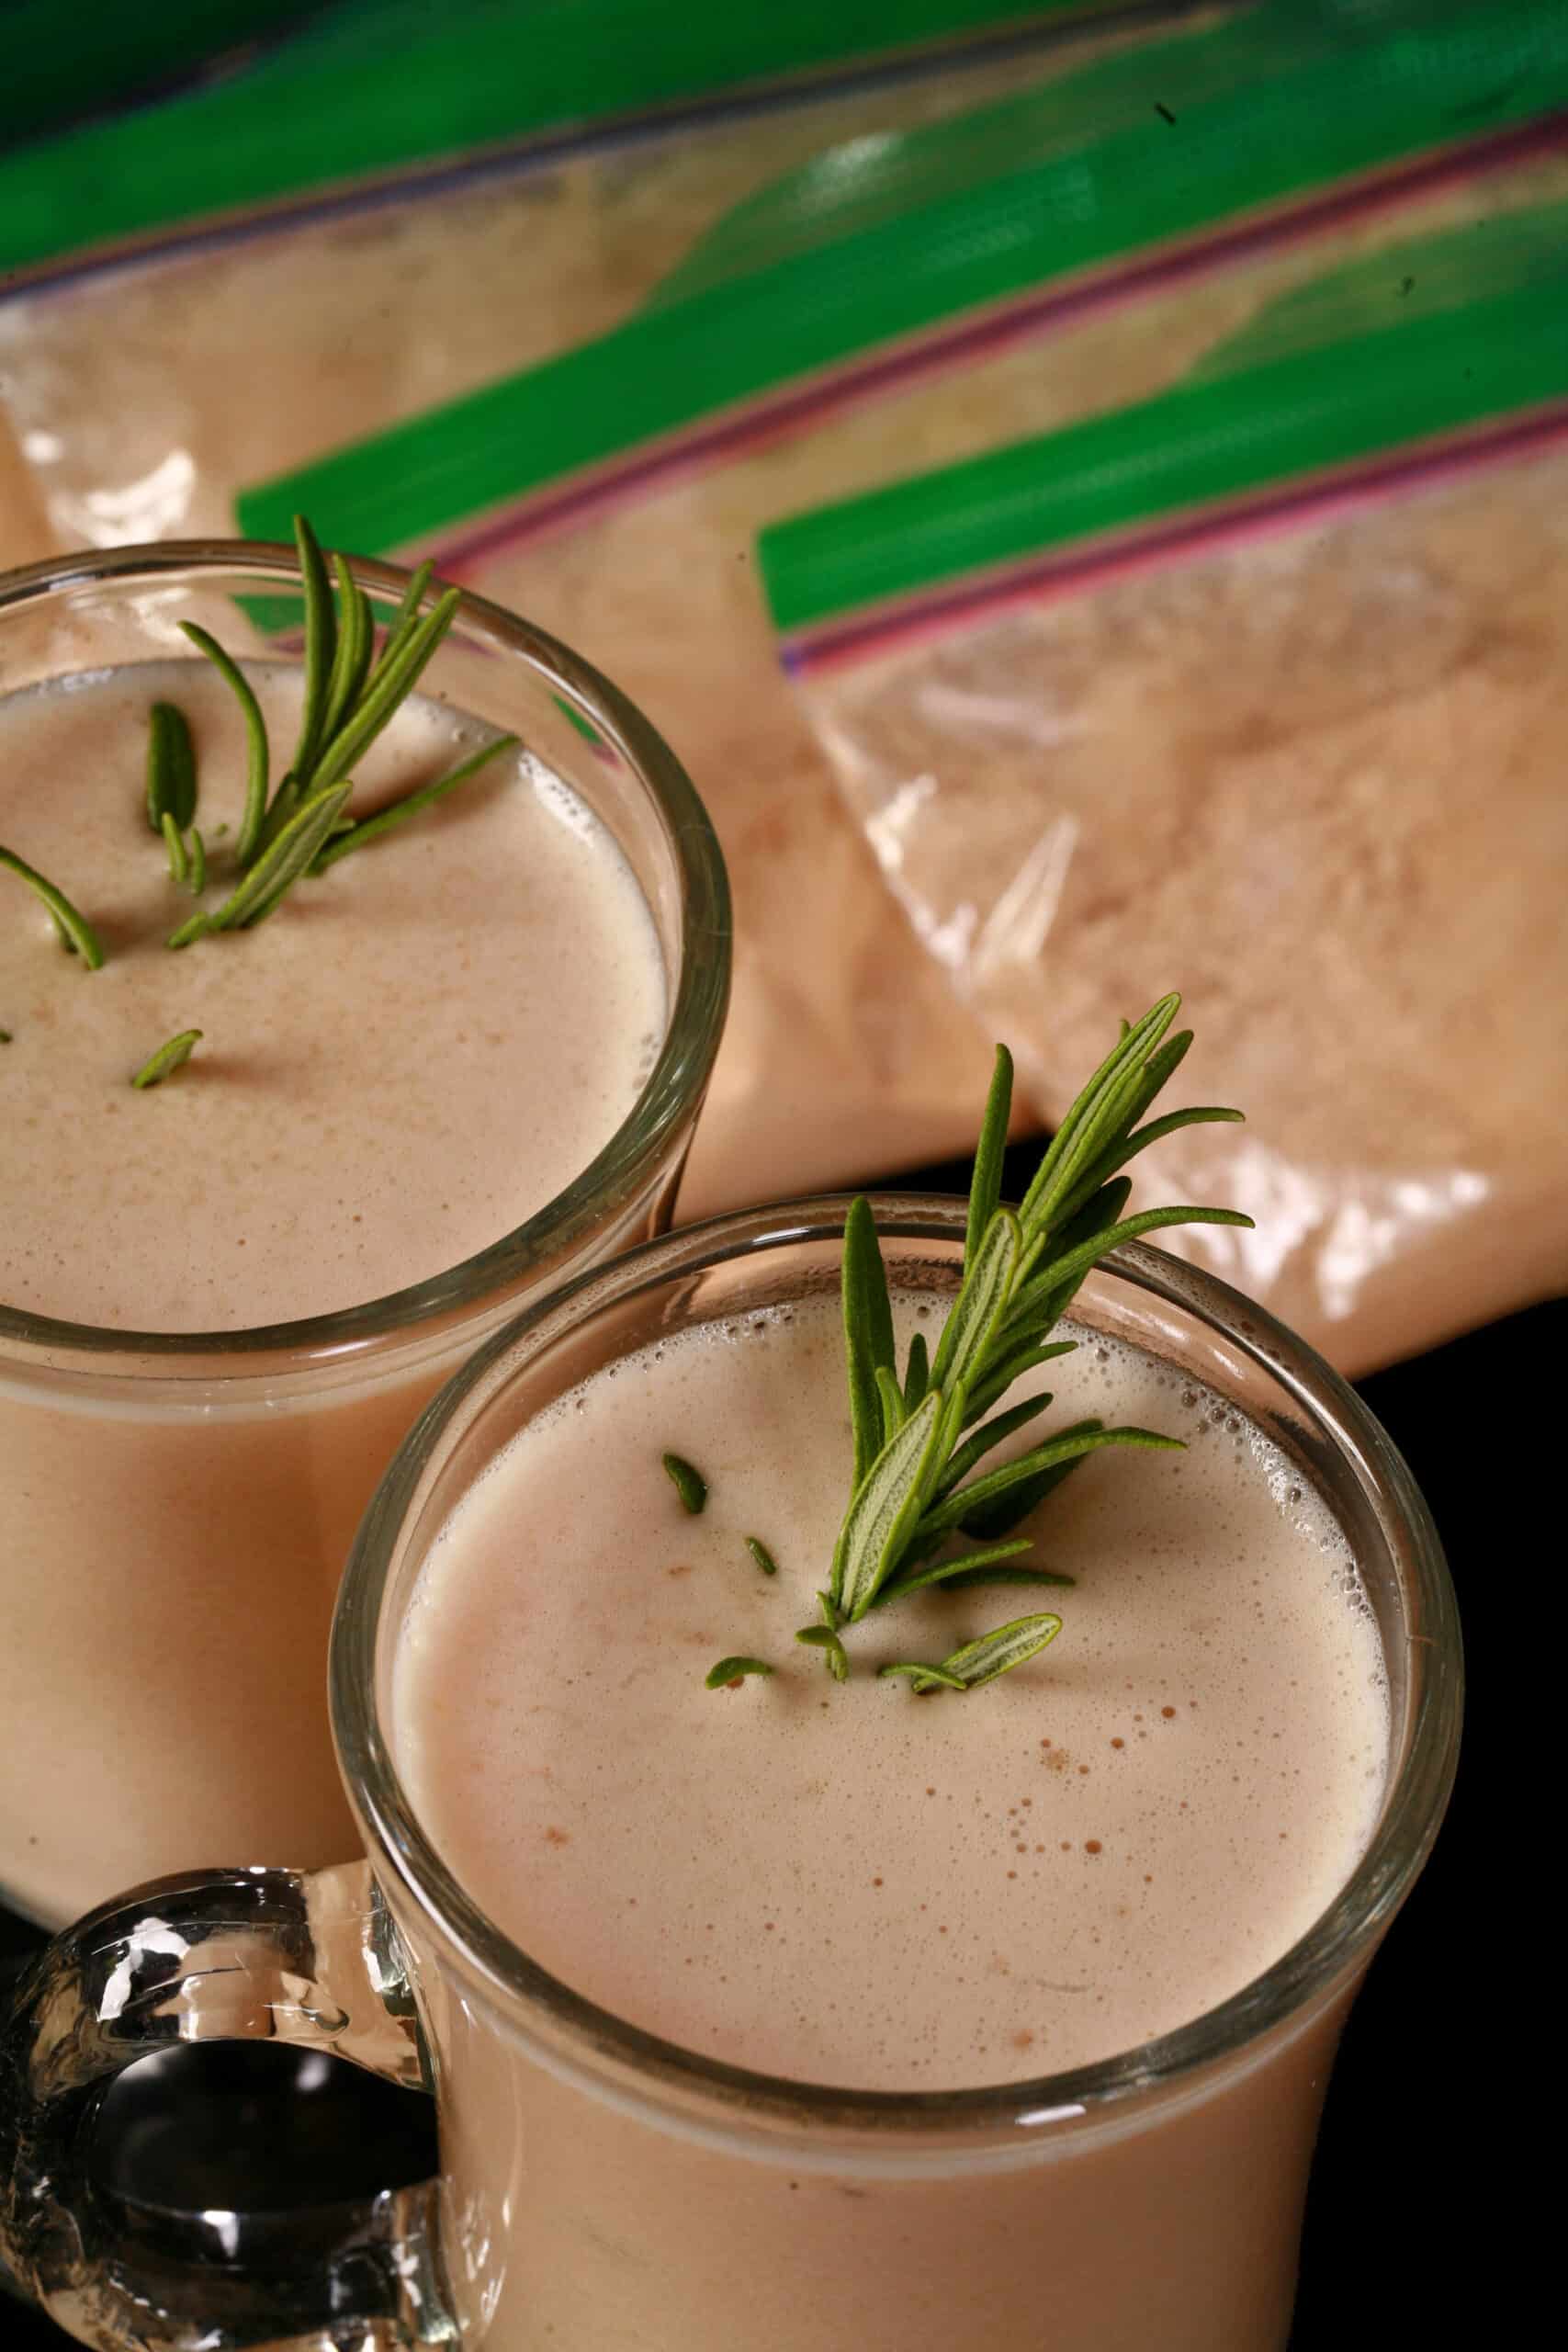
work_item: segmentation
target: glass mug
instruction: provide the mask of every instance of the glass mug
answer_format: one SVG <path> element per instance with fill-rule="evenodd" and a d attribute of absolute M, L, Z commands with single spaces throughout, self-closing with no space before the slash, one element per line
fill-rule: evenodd
<path fill-rule="evenodd" d="M 643 888 L 665 961 L 668 1012 L 663 1049 L 623 1126 L 560 1195 L 485 1250 L 416 1285 L 347 1310 L 270 1328 L 188 1336 L 92 1329 L 0 1307 L 0 1898 L 49 1926 L 196 1854 L 284 1852 L 304 1865 L 331 1862 L 355 1847 L 321 1701 L 332 1608 L 343 1561 L 375 1485 L 420 1408 L 482 1340 L 542 1287 L 665 1227 L 722 1030 L 728 984 L 728 902 L 721 854 L 700 802 L 668 747 L 617 691 L 570 651 L 497 606 L 466 594 L 422 689 L 518 736 L 601 817 Z M 261 631 L 243 648 L 244 600 L 299 593 L 295 551 L 250 544 L 167 544 L 61 559 L 0 578 L 0 692 L 116 663 L 191 653 L 175 624 L 200 616 L 235 650 L 267 651 Z M 393 568 L 356 561 L 353 572 L 384 618 L 399 607 L 408 577 Z M 214 1498 L 218 1518 L 192 1507 L 193 1494 Z"/>
<path fill-rule="evenodd" d="M 1083 1289 L 1074 1316 L 1143 1344 L 1233 1399 L 1296 1460 L 1334 1508 L 1354 1546 L 1381 1628 L 1393 1698 L 1388 1790 L 1370 1848 L 1328 1911 L 1264 1976 L 1172 2035 L 1075 2073 L 1010 2086 L 908 2096 L 796 2085 L 705 2060 L 595 2007 L 509 1942 L 446 1870 L 400 1790 L 385 1725 L 390 1662 L 423 1557 L 457 1500 L 520 1426 L 601 1365 L 671 1329 L 837 1285 L 846 1203 L 824 1201 L 728 1216 L 652 1243 L 578 1279 L 499 1335 L 427 1410 L 384 1478 L 355 1543 L 333 1623 L 330 1693 L 340 1762 L 370 1860 L 312 1877 L 261 1869 L 173 1879 L 94 1915 L 43 1956 L 19 1998 L 0 2068 L 0 2257 L 64 2324 L 100 2347 L 466 2344 L 475 2351 L 726 2352 L 745 2342 L 776 2352 L 1278 2352 L 1288 2333 L 1308 2164 L 1334 2045 L 1360 1975 L 1430 1849 L 1450 1788 L 1460 1732 L 1461 1653 L 1452 1592 L 1429 1517 L 1400 1458 L 1357 1397 L 1302 1342 L 1220 1281 L 1145 1247 L 1123 1249 Z M 198 2224 L 185 2268 L 138 2275 L 82 2168 L 93 2110 L 116 2070 L 172 2042 L 253 2036 L 333 2051 L 436 2098 L 441 2179 L 358 2213 L 302 2306 L 299 2288 L 205 2267 Z M 950 1299 L 962 1269 L 964 1205 L 898 1195 L 878 1204 L 891 1273 Z"/>

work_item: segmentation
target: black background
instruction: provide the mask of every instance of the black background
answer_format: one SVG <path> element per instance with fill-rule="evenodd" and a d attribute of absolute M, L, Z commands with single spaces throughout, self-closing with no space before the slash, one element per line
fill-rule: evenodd
<path fill-rule="evenodd" d="M 1546 1391 L 1568 1336 L 1568 1302 L 1554 1302 L 1493 1325 L 1360 1383 L 1361 1393 L 1404 1452 L 1431 1507 L 1456 1579 L 1470 1646 L 1465 1747 L 1455 1801 L 1433 1860 L 1388 1939 L 1351 2017 L 1327 2105 L 1309 2201 L 1293 2352 L 1473 2341 L 1458 2320 L 1459 2269 L 1472 2278 L 1477 2194 L 1486 2194 L 1491 2098 L 1470 2045 L 1467 1991 L 1480 1976 L 1493 1840 L 1513 1801 L 1503 1783 L 1517 1749 L 1498 1653 L 1485 1642 L 1479 1590 L 1506 1551 L 1515 1576 L 1524 1572 L 1504 1538 L 1495 1481 L 1534 1453 L 1525 1419 L 1531 1390 Z M 350 2195 L 418 2177 L 433 2167 L 427 2103 L 340 2067 L 306 2098 L 290 2089 L 289 2060 L 268 2049 L 183 2052 L 179 2075 L 126 2097 L 117 2125 L 119 2183 L 152 2205 L 279 2205 Z M 2 2352 L 60 2352 L 69 2340 L 49 2323 L 0 2301 Z M 0 1970 L 17 1962 L 39 1939 L 0 1911 Z M 968 1169 L 955 1163 L 897 1181 L 913 1188 L 962 1192 Z M 1506 1459 L 1498 1451 L 1506 1406 L 1509 1432 Z"/>

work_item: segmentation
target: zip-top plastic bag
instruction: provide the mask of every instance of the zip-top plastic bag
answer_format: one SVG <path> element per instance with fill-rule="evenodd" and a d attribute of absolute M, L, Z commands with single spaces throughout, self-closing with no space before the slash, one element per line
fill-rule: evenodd
<path fill-rule="evenodd" d="M 236 511 L 246 530 L 273 534 L 296 508 L 327 512 L 355 544 L 468 552 L 575 518 L 587 503 L 640 489 L 652 476 L 728 455 L 743 437 L 799 432 L 835 407 L 1076 322 L 1088 310 L 1221 272 L 1226 264 L 1539 146 L 1561 143 L 1568 94 L 1568 13 L 1551 0 L 1273 0 L 1122 51 L 1067 74 L 1013 67 L 1006 95 L 899 133 L 868 131 L 813 156 L 720 217 L 628 316 L 543 360 L 241 490 Z"/>
<path fill-rule="evenodd" d="M 1250 1125 L 1216 1158 L 1202 1126 L 1158 1143 L 1138 1165 L 1161 1197 L 1223 1197 L 1254 1215 L 1255 1234 L 1195 1227 L 1174 1243 L 1236 1280 L 1356 1373 L 1559 1287 L 1568 1274 L 1568 205 L 1556 204 L 1407 243 L 1295 291 L 1162 396 L 785 523 L 765 535 L 761 559 L 788 664 L 844 790 L 921 940 L 989 1030 L 1014 1046 L 1046 1117 L 1108 1021 L 1178 979 L 1201 1041 L 1189 1066 L 1196 1098 L 1242 1103 Z"/>
<path fill-rule="evenodd" d="M 1111 217 L 1097 232 L 1112 247 L 1131 212 L 1143 239 L 1151 217 L 1132 164 L 1146 149 L 1165 167 L 1162 89 L 1195 142 L 1184 164 L 1211 208 L 1240 190 L 1226 156 L 1258 154 L 1239 50 L 1255 64 L 1290 31 L 1292 66 L 1272 84 L 1280 105 L 1297 108 L 1304 23 L 1320 38 L 1322 12 L 1287 6 L 1230 26 L 1190 30 L 935 126 L 827 154 L 721 223 L 642 319 L 497 390 L 505 428 L 472 434 L 461 410 L 445 410 L 240 502 L 246 528 L 280 531 L 297 502 L 349 541 L 405 547 L 414 516 L 448 569 L 579 644 L 634 695 L 679 749 L 713 810 L 732 870 L 739 919 L 732 1019 L 683 1200 L 694 1211 L 770 1189 L 837 1182 L 961 1149 L 972 1135 L 977 1033 L 934 967 L 911 959 L 899 911 L 876 891 L 869 850 L 845 822 L 829 769 L 779 673 L 750 554 L 757 529 L 792 509 L 1161 385 L 1329 255 L 1376 251 L 1408 223 L 1465 220 L 1525 202 L 1544 185 L 1568 193 L 1563 160 L 1529 126 L 1523 160 L 1452 163 L 1444 133 L 1478 111 L 1456 65 L 1461 37 L 1394 38 L 1387 7 L 1332 72 L 1339 86 L 1370 93 L 1358 116 L 1415 141 L 1409 78 L 1425 93 L 1419 176 L 1358 175 L 1280 213 L 1131 258 L 1086 283 L 1032 214 L 1029 232 L 1050 255 L 1040 300 L 962 313 L 940 345 L 871 345 L 874 383 L 848 367 L 799 382 L 803 324 L 822 316 L 858 334 L 870 319 L 858 297 L 881 232 L 878 194 L 960 189 L 964 229 L 953 253 L 988 252 L 1021 204 L 1010 175 L 964 179 L 1007 150 L 997 127 L 1091 121 L 1090 100 L 1106 109 L 1122 172 L 1100 175 Z M 750 399 L 714 410 L 715 386 L 727 354 L 754 375 Z M 500 464 L 519 495 L 474 509 L 474 467 Z M 898 251 L 931 216 L 919 205 L 896 220 Z M 1310 86 L 1321 96 L 1327 70 L 1315 51 Z M 649 435 L 649 400 L 671 429 Z M 953 290 L 933 262 L 927 289 Z M 791 243 L 799 220 L 821 232 Z"/>
<path fill-rule="evenodd" d="M 1450 221 L 1521 201 L 1553 163 L 1549 112 L 1568 72 L 1568 25 L 1541 7 L 1475 10 L 1412 0 L 1274 0 L 1267 7 L 1071 39 L 630 147 L 446 199 L 301 234 L 290 277 L 284 241 L 88 289 L 72 343 L 50 303 L 34 302 L 16 391 L 47 390 L 43 352 L 63 371 L 28 433 L 58 522 L 89 538 L 231 526 L 227 493 L 270 452 L 351 446 L 239 498 L 244 528 L 281 536 L 297 503 L 343 545 L 423 554 L 579 644 L 641 702 L 681 752 L 715 813 L 735 882 L 739 930 L 733 1013 L 683 1202 L 692 1209 L 852 1178 L 960 1150 L 970 1140 L 986 1042 L 936 967 L 909 956 L 907 930 L 777 665 L 750 555 L 756 530 L 777 514 L 1156 389 L 1330 255 L 1374 250 L 1407 223 Z M 454 401 L 509 336 L 536 365 Z M 116 356 L 112 379 L 80 372 L 85 322 Z M 378 423 L 434 401 L 427 413 L 378 435 Z M 201 362 L 216 346 L 232 354 L 220 377 Z M 139 439 L 150 413 L 170 429 Z"/>
<path fill-rule="evenodd" d="M 649 300 L 715 222 L 761 186 L 847 140 L 877 140 L 995 96 L 1013 85 L 1026 57 L 1043 74 L 1134 34 L 1076 30 L 1108 0 L 874 0 L 852 12 L 792 0 L 758 13 L 705 3 L 675 18 L 661 0 L 341 0 L 243 73 L 0 157 L 0 394 L 39 477 L 62 545 L 233 532 L 235 494 L 257 481 L 607 331 Z"/>

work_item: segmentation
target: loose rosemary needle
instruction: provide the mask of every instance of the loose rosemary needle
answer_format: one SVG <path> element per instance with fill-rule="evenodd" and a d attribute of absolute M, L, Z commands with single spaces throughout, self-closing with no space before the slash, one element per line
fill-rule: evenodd
<path fill-rule="evenodd" d="M 201 1041 L 204 1033 L 199 1028 L 191 1028 L 172 1036 L 153 1053 L 130 1080 L 131 1086 L 138 1091 L 144 1091 L 161 1084 L 188 1061 L 196 1045 Z"/>

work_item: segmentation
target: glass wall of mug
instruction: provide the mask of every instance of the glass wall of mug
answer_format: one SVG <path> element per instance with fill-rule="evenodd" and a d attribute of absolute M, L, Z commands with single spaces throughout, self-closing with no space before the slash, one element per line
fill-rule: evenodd
<path fill-rule="evenodd" d="M 53 1321 L 0 1302 L 0 1899 L 48 1923 L 70 1917 L 118 1887 L 214 1854 L 279 1855 L 309 1868 L 354 1852 L 355 1836 L 333 1765 L 322 1697 L 328 1628 L 342 1563 L 371 1491 L 419 1408 L 477 1344 L 540 1288 L 662 1227 L 667 1218 L 722 1029 L 728 981 L 728 907 L 722 861 L 701 804 L 669 748 L 615 689 L 570 650 L 499 607 L 466 594 L 420 690 L 522 742 L 602 820 L 641 888 L 657 933 L 667 1006 L 661 1044 L 643 1090 L 615 1134 L 556 1198 L 485 1249 L 414 1284 L 344 1311 L 261 1329 L 171 1335 Z M 0 693 L 126 664 L 190 658 L 194 675 L 210 676 L 177 630 L 181 620 L 202 620 L 241 659 L 274 652 L 270 626 L 299 608 L 299 569 L 293 550 L 241 544 L 173 544 L 69 557 L 0 579 Z M 355 562 L 377 619 L 391 622 L 409 582 L 395 568 Z M 508 1068 L 501 1083 L 528 1090 L 529 1069 Z"/>

